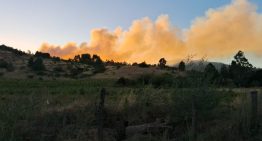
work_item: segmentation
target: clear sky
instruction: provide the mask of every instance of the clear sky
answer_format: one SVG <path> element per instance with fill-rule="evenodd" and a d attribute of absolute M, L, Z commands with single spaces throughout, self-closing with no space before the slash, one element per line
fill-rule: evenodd
<path fill-rule="evenodd" d="M 165 14 L 169 15 L 170 18 L 173 25 L 183 29 L 190 27 L 191 23 L 196 17 L 203 16 L 209 8 L 215 8 L 230 3 L 232 0 L 0 0 L 0 44 L 4 44 L 24 50 L 29 50 L 36 51 L 43 42 L 48 42 L 59 45 L 72 41 L 79 43 L 89 41 L 90 35 L 90 31 L 94 28 L 104 27 L 112 30 L 119 26 L 126 29 L 131 25 L 133 20 L 148 17 L 154 20 L 160 15 Z M 257 5 L 259 12 L 261 12 L 262 2 L 261 0 L 250 0 Z"/>

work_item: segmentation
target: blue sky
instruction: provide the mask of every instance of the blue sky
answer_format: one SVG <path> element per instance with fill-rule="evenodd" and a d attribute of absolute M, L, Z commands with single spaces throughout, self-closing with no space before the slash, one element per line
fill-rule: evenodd
<path fill-rule="evenodd" d="M 231 2 L 231 0 L 160 0 L 92 0 L 0 0 L 0 44 L 4 44 L 24 50 L 30 50 L 34 51 L 38 49 L 40 45 L 44 42 L 60 45 L 72 41 L 79 43 L 89 41 L 89 34 L 91 29 L 96 28 L 104 27 L 112 30 L 119 26 L 126 29 L 131 25 L 133 20 L 142 18 L 143 17 L 149 17 L 154 20 L 160 15 L 165 14 L 169 15 L 172 24 L 180 28 L 184 29 L 188 28 L 193 20 L 197 17 L 203 16 L 206 11 L 210 8 L 218 8 Z M 261 12 L 262 0 L 250 0 L 258 6 L 259 13 Z"/>

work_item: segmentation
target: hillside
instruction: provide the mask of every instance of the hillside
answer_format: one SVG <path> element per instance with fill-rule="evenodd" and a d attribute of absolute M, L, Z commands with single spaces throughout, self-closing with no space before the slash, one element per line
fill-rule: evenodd
<path fill-rule="evenodd" d="M 47 80 L 56 79 L 70 79 L 71 71 L 74 69 L 83 69 L 82 74 L 93 74 L 93 68 L 90 66 L 83 64 L 74 64 L 65 60 L 61 60 L 53 57 L 41 57 L 42 61 L 43 59 L 44 70 L 39 71 L 35 71 L 31 68 L 29 66 L 28 67 L 30 58 L 36 60 L 39 56 L 31 54 L 26 53 L 1 44 L 0 49 L 0 73 L 2 78 L 23 79 L 43 79 Z"/>
<path fill-rule="evenodd" d="M 182 78 L 196 74 L 204 77 L 204 79 L 210 79 L 210 84 L 222 86 L 235 86 L 239 87 L 261 86 L 262 84 L 260 76 L 262 71 L 253 67 L 249 68 L 244 67 L 240 64 L 236 64 L 233 69 L 228 65 L 219 62 L 193 61 L 185 64 L 185 70 L 179 70 L 178 64 L 173 67 L 167 66 L 154 65 L 146 64 L 146 62 L 129 64 L 124 62 L 104 61 L 97 55 L 91 55 L 87 53 L 85 54 L 77 55 L 72 59 L 64 60 L 57 57 L 51 56 L 47 53 L 37 52 L 34 54 L 29 54 L 1 44 L 0 49 L 0 78 L 5 79 L 28 79 L 51 80 L 60 80 L 83 79 L 123 79 L 144 81 L 145 78 L 148 84 L 156 83 L 153 85 L 169 85 L 184 83 L 185 79 Z M 226 66 L 222 72 L 221 71 L 222 66 Z M 241 76 L 237 73 L 241 74 L 245 73 L 246 75 Z M 249 64 L 246 58 L 245 64 Z M 240 51 L 242 54 L 244 59 L 243 52 Z M 137 83 L 136 81 L 131 83 Z"/>
<path fill-rule="evenodd" d="M 65 60 L 59 59 L 55 57 L 51 57 L 43 53 L 40 53 L 41 58 L 42 58 L 45 69 L 41 71 L 35 71 L 31 69 L 28 65 L 31 57 L 35 59 L 38 58 L 39 52 L 36 54 L 29 54 L 12 48 L 1 44 L 0 49 L 0 63 L 9 65 L 13 68 L 8 68 L 8 66 L 3 65 L 0 68 L 0 73 L 2 78 L 23 79 L 42 79 L 46 80 L 59 79 L 76 79 L 74 78 L 83 79 L 87 78 L 104 79 L 118 79 L 121 77 L 130 78 L 130 79 L 139 77 L 140 75 L 147 74 L 159 74 L 170 73 L 171 71 L 166 70 L 162 70 L 155 66 L 145 67 L 127 65 L 105 64 L 105 71 L 99 72 L 97 73 L 94 66 L 84 63 Z"/>

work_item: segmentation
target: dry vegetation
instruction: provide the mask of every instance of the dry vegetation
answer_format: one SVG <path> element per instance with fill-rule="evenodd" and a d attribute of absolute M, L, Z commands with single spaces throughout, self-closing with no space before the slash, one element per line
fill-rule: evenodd
<path fill-rule="evenodd" d="M 251 71 L 252 67 L 243 68 L 236 63 L 231 72 L 224 66 L 224 71 L 217 71 L 215 65 L 209 64 L 201 71 L 185 70 L 185 63 L 181 62 L 178 69 L 166 66 L 164 58 L 159 59 L 164 63 L 157 65 L 149 65 L 144 62 L 132 65 L 118 62 L 102 62 L 99 57 L 86 54 L 82 57 L 78 55 L 72 60 L 62 60 L 37 52 L 40 56 L 28 54 L 9 48 L 0 49 L 0 141 L 99 141 L 207 141 L 257 141 L 262 140 L 262 108 L 261 81 L 258 76 L 262 73 L 258 71 Z M 105 88 L 104 97 L 100 96 L 102 88 Z M 249 93 L 256 91 L 257 99 Z M 240 76 L 250 76 L 250 80 Z M 250 65 L 247 61 L 244 65 Z M 242 73 L 237 71 L 242 69 Z M 251 88 L 241 87 L 246 86 Z M 256 88 L 250 86 L 257 86 Z"/>

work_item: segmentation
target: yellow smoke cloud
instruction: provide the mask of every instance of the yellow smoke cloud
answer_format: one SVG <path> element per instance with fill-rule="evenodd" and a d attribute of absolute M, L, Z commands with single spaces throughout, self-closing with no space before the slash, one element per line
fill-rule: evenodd
<path fill-rule="evenodd" d="M 54 56 L 59 56 L 63 58 L 71 58 L 78 54 L 88 53 L 100 55 L 104 60 L 108 59 L 109 60 L 133 62 L 138 62 L 145 61 L 149 63 L 157 63 L 160 58 L 165 57 L 171 64 L 182 59 L 189 54 L 196 54 L 199 56 L 208 56 L 208 58 L 213 58 L 226 57 L 233 54 L 239 50 L 246 51 L 258 55 L 262 55 L 262 40 L 260 39 L 262 36 L 262 15 L 256 12 L 256 6 L 245 0 L 233 0 L 231 4 L 225 6 L 217 9 L 210 9 L 207 11 L 205 16 L 197 18 L 192 24 L 190 28 L 183 32 L 171 24 L 168 16 L 166 15 L 159 16 L 157 20 L 153 21 L 146 17 L 139 20 L 135 20 L 127 31 L 124 31 L 120 28 L 116 28 L 115 31 L 111 32 L 106 29 L 95 29 L 91 31 L 91 39 L 89 43 L 83 43 L 79 45 L 75 43 L 69 43 L 63 46 L 56 46 L 45 43 L 41 46 L 40 51 L 49 53 Z"/>

